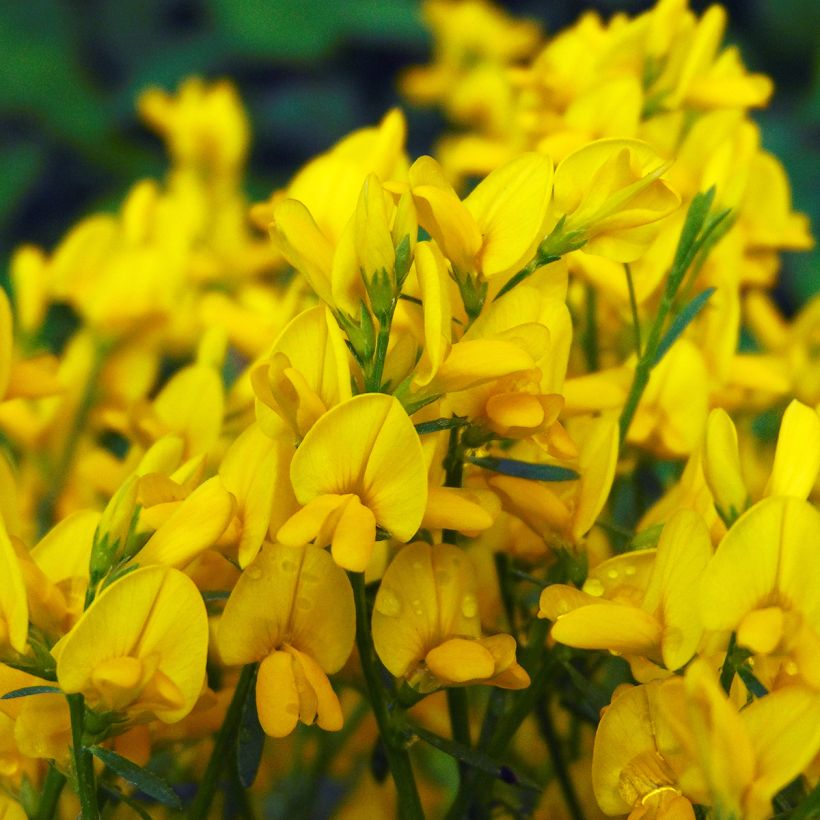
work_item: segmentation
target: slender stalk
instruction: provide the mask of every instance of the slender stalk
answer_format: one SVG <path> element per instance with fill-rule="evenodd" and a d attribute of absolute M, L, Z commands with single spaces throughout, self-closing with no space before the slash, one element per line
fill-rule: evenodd
<path fill-rule="evenodd" d="M 459 687 L 447 688 L 447 701 L 453 740 L 462 745 L 469 748 L 471 743 L 468 696 L 467 689 Z M 465 777 L 468 767 L 463 761 L 459 761 L 459 775 L 461 780 Z"/>
<path fill-rule="evenodd" d="M 66 782 L 66 777 L 53 765 L 51 765 L 45 779 L 35 815 L 33 820 L 52 820 L 57 814 L 57 805 Z"/>
<path fill-rule="evenodd" d="M 553 769 L 570 816 L 574 820 L 584 820 L 584 813 L 565 762 L 561 745 L 561 741 L 554 726 L 547 702 L 541 702 L 536 705 L 535 713 L 541 733 L 550 753 Z"/>
<path fill-rule="evenodd" d="M 85 712 L 85 703 L 83 695 L 78 693 L 67 695 L 71 724 L 72 746 L 72 754 L 78 787 L 78 794 L 81 806 L 81 820 L 96 820 L 100 817 L 97 802 L 97 793 L 93 765 L 93 758 L 91 754 L 83 745 L 83 736 Z"/>
<path fill-rule="evenodd" d="M 637 303 L 632 272 L 629 264 L 624 262 L 624 267 L 628 288 L 632 317 L 635 341 L 636 354 L 640 360 L 642 353 L 642 349 L 640 323 Z"/>
<path fill-rule="evenodd" d="M 206 820 L 210 815 L 210 807 L 216 791 L 224 765 L 229 758 L 231 751 L 235 746 L 240 724 L 243 706 L 255 679 L 256 671 L 256 664 L 249 664 L 243 667 L 223 723 L 217 735 L 212 752 L 189 813 L 189 820 Z"/>
<path fill-rule="evenodd" d="M 455 427 L 450 430 L 447 454 L 444 459 L 445 477 L 444 486 L 456 488 L 461 487 L 463 476 L 464 454 L 460 439 L 460 429 Z M 443 543 L 455 544 L 457 535 L 455 530 L 443 530 L 442 539 Z"/>
<path fill-rule="evenodd" d="M 416 786 L 410 758 L 402 740 L 402 727 L 395 725 L 390 713 L 383 685 L 379 674 L 378 661 L 372 639 L 365 592 L 364 573 L 349 572 L 356 608 L 356 641 L 369 698 L 374 712 L 392 776 L 398 793 L 398 809 L 400 820 L 424 820 L 424 815 Z"/>
<path fill-rule="evenodd" d="M 721 670 L 719 681 L 722 688 L 728 696 L 736 672 L 735 657 L 734 659 L 736 644 L 736 634 L 733 632 L 730 637 L 725 658 Z"/>
<path fill-rule="evenodd" d="M 375 352 L 371 367 L 366 377 L 365 388 L 366 392 L 380 392 L 389 341 L 390 329 L 392 322 L 392 309 L 389 316 L 385 321 L 379 321 L 379 330 L 377 335 Z"/>

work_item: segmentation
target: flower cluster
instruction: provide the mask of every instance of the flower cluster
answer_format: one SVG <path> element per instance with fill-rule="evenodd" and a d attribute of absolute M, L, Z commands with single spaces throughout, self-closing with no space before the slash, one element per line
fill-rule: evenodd
<path fill-rule="evenodd" d="M 278 793 L 280 816 L 309 816 L 320 800 L 342 815 L 484 817 L 493 804 L 546 817 L 758 818 L 815 816 L 820 752 L 820 373 L 817 300 L 789 321 L 772 300 L 781 251 L 811 246 L 807 220 L 792 210 L 786 173 L 761 142 L 747 110 L 767 103 L 772 83 L 746 70 L 736 49 L 720 47 L 726 14 L 714 6 L 698 19 L 681 0 L 666 0 L 637 18 L 588 16 L 551 39 L 481 0 L 429 0 L 423 6 L 436 40 L 433 62 L 403 75 L 402 89 L 413 102 L 440 105 L 456 126 L 432 156 L 407 157 L 404 114 L 396 109 L 317 156 L 264 202 L 250 204 L 241 190 L 250 127 L 233 85 L 189 79 L 173 94 L 152 88 L 140 96 L 139 112 L 166 142 L 172 164 L 166 179 L 136 182 L 116 214 L 93 214 L 71 229 L 53 252 L 24 245 L 11 260 L 11 297 L 0 297 L 0 817 L 51 817 L 78 807 L 85 820 L 123 804 L 203 818 Z"/>

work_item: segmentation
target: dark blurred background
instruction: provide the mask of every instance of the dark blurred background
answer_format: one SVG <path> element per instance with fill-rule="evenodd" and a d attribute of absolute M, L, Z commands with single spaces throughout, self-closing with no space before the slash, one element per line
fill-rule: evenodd
<path fill-rule="evenodd" d="M 254 135 L 247 192 L 262 199 L 304 161 L 356 127 L 377 122 L 388 107 L 401 103 L 395 81 L 400 68 L 427 60 L 430 44 L 416 0 L 41 0 L 0 0 L 0 269 L 4 274 L 11 248 L 25 240 L 52 247 L 75 220 L 94 209 L 113 209 L 134 179 L 164 174 L 166 159 L 159 140 L 141 126 L 134 113 L 138 91 L 154 83 L 172 90 L 186 76 L 195 73 L 209 78 L 230 77 L 236 82 L 249 111 Z M 820 2 L 816 0 L 737 0 L 727 3 L 731 17 L 730 40 L 740 45 L 748 67 L 772 75 L 777 87 L 771 108 L 755 114 L 763 129 L 764 144 L 782 159 L 792 181 L 795 206 L 811 215 L 814 231 L 820 230 L 820 209 L 814 193 L 820 189 Z M 640 12 L 653 4 L 640 0 L 509 0 L 501 4 L 511 12 L 540 19 L 550 33 L 571 22 L 584 10 Z M 788 313 L 820 288 L 820 257 L 816 251 L 787 256 L 779 299 Z M 408 110 L 411 154 L 427 153 L 444 124 L 434 111 Z M 697 1 L 691 4 L 699 12 L 709 4 Z"/>

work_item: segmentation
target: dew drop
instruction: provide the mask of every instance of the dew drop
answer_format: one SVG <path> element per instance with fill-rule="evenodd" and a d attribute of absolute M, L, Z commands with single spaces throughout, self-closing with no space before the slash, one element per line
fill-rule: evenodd
<path fill-rule="evenodd" d="M 613 580 L 617 579 L 619 575 L 617 569 L 612 568 L 607 571 L 607 577 Z"/>
<path fill-rule="evenodd" d="M 424 570 L 424 564 L 420 561 L 414 561 L 412 565 L 414 570 L 418 574 L 422 574 Z"/>
<path fill-rule="evenodd" d="M 296 563 L 290 559 L 286 559 L 281 562 L 281 568 L 284 572 L 288 573 L 292 573 L 296 571 L 297 567 Z"/>
<path fill-rule="evenodd" d="M 412 609 L 415 615 L 420 617 L 423 613 L 422 603 L 420 599 L 414 599 L 411 604 Z"/>
<path fill-rule="evenodd" d="M 471 618 L 477 614 L 478 610 L 478 605 L 475 596 L 471 595 L 466 595 L 463 600 L 461 606 L 461 610 L 464 617 Z"/>
<path fill-rule="evenodd" d="M 596 578 L 589 578 L 583 586 L 584 591 L 593 596 L 602 596 L 605 590 L 602 582 Z"/>
<path fill-rule="evenodd" d="M 634 566 L 630 565 L 626 567 L 624 571 L 626 576 L 630 577 L 634 576 L 637 572 L 637 568 Z"/>
<path fill-rule="evenodd" d="M 402 607 L 401 601 L 398 597 L 392 590 L 382 587 L 377 595 L 375 603 L 375 608 L 379 613 L 389 617 L 396 617 L 401 613 Z"/>
<path fill-rule="evenodd" d="M 262 570 L 258 567 L 251 567 L 246 570 L 246 573 L 250 579 L 255 580 L 259 580 L 262 576 Z"/>

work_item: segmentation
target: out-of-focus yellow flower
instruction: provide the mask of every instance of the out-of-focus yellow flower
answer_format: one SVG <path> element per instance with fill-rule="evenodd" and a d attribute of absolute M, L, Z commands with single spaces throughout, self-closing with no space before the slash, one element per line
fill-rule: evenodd
<path fill-rule="evenodd" d="M 96 711 L 120 713 L 122 719 L 133 721 L 157 718 L 165 722 L 175 722 L 190 713 L 204 684 L 208 635 L 207 614 L 199 592 L 191 580 L 175 569 L 158 566 L 139 568 L 114 582 L 101 593 L 68 634 L 53 647 L 59 685 L 67 693 L 82 693 L 90 707 Z"/>
<path fill-rule="evenodd" d="M 346 569 L 363 573 L 373 551 L 377 524 L 402 541 L 409 541 L 420 526 L 427 499 L 427 471 L 419 438 L 408 416 L 395 398 L 380 394 L 365 394 L 342 402 L 319 419 L 304 438 L 291 463 L 291 479 L 296 498 L 305 506 L 280 527 L 276 538 L 285 544 L 302 545 L 314 540 L 320 546 L 331 544 L 334 560 Z"/>
<path fill-rule="evenodd" d="M 230 666 L 261 661 L 256 682 L 256 702 L 261 725 L 268 735 L 281 738 L 293 731 L 298 721 L 311 725 L 316 721 L 321 728 L 331 731 L 341 730 L 343 718 L 340 703 L 326 675 L 338 671 L 350 655 L 355 635 L 355 611 L 352 589 L 346 575 L 326 551 L 313 547 L 298 548 L 274 544 L 265 546 L 241 576 L 226 606 L 220 622 L 217 642 L 222 661 Z"/>
<path fill-rule="evenodd" d="M 25 583 L 14 547 L 7 532 L 5 523 L 0 516 L 0 573 L 5 581 L 0 587 L 0 652 L 5 656 L 10 651 L 21 654 L 25 653 L 28 645 L 28 637 L 29 615 Z"/>
<path fill-rule="evenodd" d="M 529 686 L 529 676 L 515 659 L 515 638 L 502 634 L 482 638 L 475 577 L 469 557 L 458 548 L 447 544 L 430 545 L 418 542 L 401 549 L 384 574 L 375 602 L 372 625 L 374 643 L 379 657 L 392 674 L 407 681 L 409 685 L 425 693 L 444 686 L 467 685 L 480 683 L 515 689 Z"/>

